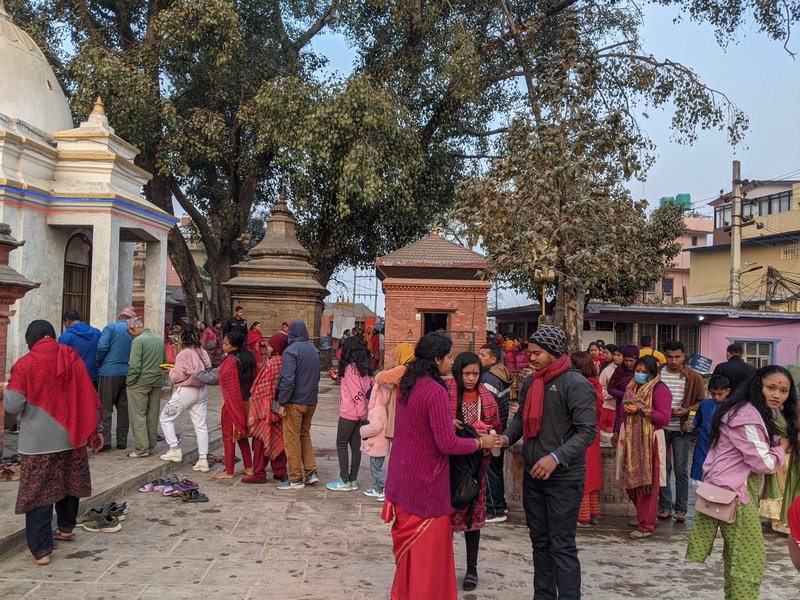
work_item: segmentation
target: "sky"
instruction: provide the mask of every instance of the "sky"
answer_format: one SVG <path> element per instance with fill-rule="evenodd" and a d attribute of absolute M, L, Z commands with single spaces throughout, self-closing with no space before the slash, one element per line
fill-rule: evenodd
<path fill-rule="evenodd" d="M 691 193 L 693 208 L 711 216 L 712 210 L 706 204 L 731 187 L 731 161 L 740 160 L 743 179 L 762 180 L 800 177 L 800 60 L 793 59 L 780 43 L 769 40 L 751 26 L 744 27 L 733 42 L 725 49 L 720 48 L 710 27 L 685 20 L 677 24 L 672 22 L 680 13 L 675 7 L 648 6 L 645 13 L 643 35 L 645 49 L 657 58 L 669 58 L 693 68 L 709 86 L 725 93 L 749 118 L 750 128 L 741 147 L 730 148 L 725 132 L 703 131 L 692 146 L 681 145 L 671 140 L 670 117 L 665 111 L 649 110 L 650 118 L 641 124 L 656 146 L 656 160 L 645 181 L 631 181 L 628 187 L 634 197 L 648 199 L 654 206 L 660 197 Z M 317 38 L 314 44 L 316 50 L 329 58 L 329 70 L 345 74 L 351 70 L 353 54 L 341 36 L 325 35 Z M 349 301 L 353 288 L 353 270 L 348 270 L 336 275 L 342 286 L 330 285 L 332 293 L 327 300 L 334 301 L 342 294 Z M 500 308 L 519 306 L 530 302 L 523 296 L 503 289 L 498 295 Z M 356 293 L 367 295 L 375 289 L 378 280 L 359 277 L 356 282 Z M 800 31 L 788 46 L 800 55 Z M 378 314 L 383 315 L 383 295 L 379 292 Z M 355 299 L 372 307 L 372 301 L 362 296 Z"/>

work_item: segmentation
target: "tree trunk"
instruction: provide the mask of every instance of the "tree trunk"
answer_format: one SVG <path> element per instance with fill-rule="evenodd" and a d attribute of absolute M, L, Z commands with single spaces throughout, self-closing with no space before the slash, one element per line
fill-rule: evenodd
<path fill-rule="evenodd" d="M 207 253 L 207 269 L 211 277 L 211 286 L 210 309 L 214 317 L 223 321 L 231 317 L 232 313 L 232 302 L 229 290 L 222 284 L 231 278 L 231 267 L 232 261 L 225 248 L 221 248 L 219 255 L 213 257 L 211 253 Z"/>
<path fill-rule="evenodd" d="M 582 338 L 586 292 L 586 288 L 580 281 L 565 277 L 560 277 L 556 297 L 556 306 L 554 318 L 554 323 L 565 331 L 567 338 L 567 352 L 582 350 Z"/>

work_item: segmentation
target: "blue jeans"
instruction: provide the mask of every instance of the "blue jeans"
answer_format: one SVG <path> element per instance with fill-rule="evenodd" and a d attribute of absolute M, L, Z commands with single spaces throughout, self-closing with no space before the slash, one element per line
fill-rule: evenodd
<path fill-rule="evenodd" d="M 689 449 L 691 433 L 668 430 L 664 430 L 666 445 L 666 486 L 660 488 L 658 507 L 659 512 L 673 512 L 679 515 L 686 515 L 688 508 L 689 476 Z M 673 505 L 671 485 L 671 475 L 674 469 L 675 476 L 675 496 Z"/>
<path fill-rule="evenodd" d="M 370 457 L 370 470 L 375 482 L 373 488 L 382 492 L 383 492 L 385 488 L 387 475 L 383 469 L 383 465 L 386 457 Z"/>

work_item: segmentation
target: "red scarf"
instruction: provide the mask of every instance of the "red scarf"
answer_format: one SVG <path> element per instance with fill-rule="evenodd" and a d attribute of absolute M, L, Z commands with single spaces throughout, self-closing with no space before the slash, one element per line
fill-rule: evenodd
<path fill-rule="evenodd" d="M 223 399 L 223 403 L 222 410 L 227 412 L 232 418 L 236 431 L 239 437 L 246 437 L 247 433 L 247 420 L 244 402 L 240 385 L 238 368 L 236 358 L 230 353 L 219 367 L 218 377 Z"/>
<path fill-rule="evenodd" d="M 7 389 L 16 391 L 25 395 L 27 402 L 45 411 L 69 433 L 73 448 L 79 448 L 85 445 L 90 436 L 97 432 L 98 412 L 101 408 L 99 397 L 90 379 L 84 364 L 80 357 L 74 349 L 57 343 L 53 338 L 45 337 L 34 344 L 29 353 L 19 359 L 11 369 L 11 375 Z"/>
<path fill-rule="evenodd" d="M 541 428 L 545 388 L 551 381 L 571 368 L 572 364 L 568 356 L 564 354 L 549 365 L 534 372 L 532 383 L 526 396 L 526 403 L 524 408 L 523 421 L 524 442 L 526 443 L 532 438 L 537 436 Z"/>

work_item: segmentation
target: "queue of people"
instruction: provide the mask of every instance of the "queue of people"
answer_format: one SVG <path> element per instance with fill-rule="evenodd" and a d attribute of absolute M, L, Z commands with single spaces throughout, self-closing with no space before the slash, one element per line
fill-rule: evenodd
<path fill-rule="evenodd" d="M 522 439 L 523 503 L 533 551 L 535 597 L 574 599 L 581 597 L 581 570 L 576 543 L 577 528 L 599 524 L 600 454 L 601 433 L 609 433 L 617 453 L 616 476 L 637 511 L 630 537 L 639 541 L 653 536 L 658 519 L 684 522 L 688 510 L 688 477 L 703 482 L 697 496 L 705 502 L 704 485 L 729 492 L 733 499 L 725 518 L 697 509 L 686 560 L 704 562 L 716 537 L 722 536 L 726 599 L 757 599 L 765 565 L 761 516 L 790 530 L 797 520 L 800 473 L 797 394 L 790 372 L 773 364 L 743 376 L 735 345 L 729 347 L 729 366 L 710 378 L 708 399 L 700 376 L 686 364 L 684 346 L 671 340 L 662 348 L 591 344 L 586 352 L 567 353 L 565 333 L 558 328 L 542 326 L 527 340 L 528 369 L 514 414 L 508 402 L 515 374 L 504 364 L 501 347 L 493 343 L 453 356 L 451 340 L 438 332 L 425 335 L 417 344 L 398 344 L 394 369 L 376 372 L 371 345 L 358 335 L 344 340 L 339 368 L 341 382 L 337 436 L 339 477 L 325 487 L 332 491 L 357 491 L 362 450 L 369 456 L 372 484 L 363 494 L 383 502 L 383 518 L 391 524 L 396 568 L 391 598 L 454 599 L 457 587 L 452 532 L 463 532 L 467 565 L 460 586 L 467 591 L 478 588 L 481 528 L 507 518 L 502 476 L 503 450 Z M 280 490 L 300 490 L 319 481 L 310 432 L 319 394 L 319 355 L 302 320 L 293 321 L 258 345 L 265 353 L 261 364 L 250 349 L 252 329 L 238 310 L 222 336 L 223 359 L 215 368 L 204 329 L 183 323 L 174 365 L 167 364 L 167 347 L 129 307 L 102 332 L 81 325 L 80 315 L 65 314 L 66 331 L 58 344 L 51 324 L 34 320 L 25 335 L 31 352 L 15 363 L 5 390 L 5 409 L 21 415 L 21 481 L 17 512 L 25 513 L 29 548 L 38 564 L 47 564 L 53 548 L 48 524 L 54 507 L 58 518 L 55 539 L 72 539 L 79 498 L 90 494 L 87 447 L 96 453 L 108 448 L 111 435 L 102 407 L 122 410 L 114 392 L 124 388 L 134 445 L 130 458 L 145 458 L 155 449 L 158 423 L 170 448 L 160 459 L 175 462 L 184 460 L 173 421 L 188 411 L 199 444 L 195 471 L 208 472 L 207 385 L 220 385 L 223 400 L 221 418 L 225 465 L 213 478 L 233 479 L 237 446 L 243 462 L 242 483 L 265 484 L 269 466 Z M 158 414 L 164 370 L 173 384 L 173 395 Z M 119 382 L 126 338 L 130 338 L 126 375 Z M 97 338 L 93 372 L 86 341 Z M 690 472 L 689 438 L 697 436 Z M 788 545 L 794 557 L 798 548 L 796 535 Z M 117 447 L 128 443 L 117 428 Z"/>

